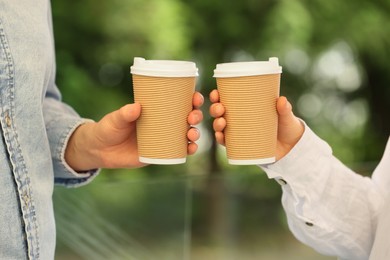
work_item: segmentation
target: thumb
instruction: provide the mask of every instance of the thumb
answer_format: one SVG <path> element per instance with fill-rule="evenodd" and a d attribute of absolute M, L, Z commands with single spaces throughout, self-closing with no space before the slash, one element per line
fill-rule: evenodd
<path fill-rule="evenodd" d="M 292 110 L 292 106 L 285 96 L 281 96 L 277 102 L 277 110 L 279 115 L 278 122 L 278 138 L 280 142 L 291 144 L 295 144 L 299 140 L 302 135 L 304 131 L 304 127 L 300 120 L 295 116 Z"/>
<path fill-rule="evenodd" d="M 286 126 L 288 126 L 294 123 L 296 117 L 294 115 L 292 111 L 292 106 L 286 97 L 282 96 L 278 99 L 277 104 L 277 109 L 279 116 L 279 125 Z"/>
<path fill-rule="evenodd" d="M 107 115 L 107 118 L 111 123 L 114 128 L 121 129 L 129 127 L 129 123 L 131 123 L 135 121 L 139 118 L 141 111 L 141 107 L 139 103 L 136 103 L 132 104 L 128 104 L 113 112 Z"/>

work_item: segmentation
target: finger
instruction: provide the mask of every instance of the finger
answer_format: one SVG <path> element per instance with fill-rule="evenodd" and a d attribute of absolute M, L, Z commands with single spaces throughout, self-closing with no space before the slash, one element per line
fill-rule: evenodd
<path fill-rule="evenodd" d="M 196 125 L 200 123 L 203 119 L 203 112 L 201 110 L 197 109 L 191 111 L 187 119 L 188 123 L 191 125 Z"/>
<path fill-rule="evenodd" d="M 197 141 L 200 137 L 200 131 L 196 128 L 190 128 L 190 129 L 187 133 L 187 137 L 189 141 L 193 142 Z"/>
<path fill-rule="evenodd" d="M 216 118 L 213 122 L 213 128 L 215 132 L 221 132 L 225 129 L 226 125 L 226 120 L 224 118 L 220 117 L 221 118 Z"/>
<path fill-rule="evenodd" d="M 215 132 L 215 136 L 217 143 L 222 144 L 220 145 L 225 145 L 225 140 L 223 132 Z"/>
<path fill-rule="evenodd" d="M 190 156 L 191 155 L 195 154 L 198 148 L 198 145 L 195 143 L 189 143 L 188 145 L 187 152 Z"/>
<path fill-rule="evenodd" d="M 129 127 L 129 123 L 136 121 L 139 117 L 141 112 L 141 107 L 139 103 L 135 103 L 133 104 L 128 104 L 115 111 L 108 114 L 107 114 L 105 118 L 111 122 L 111 124 L 114 128 L 121 129 Z"/>
<path fill-rule="evenodd" d="M 219 94 L 218 90 L 214 89 L 214 90 L 210 92 L 209 97 L 209 98 L 212 103 L 216 103 L 219 102 Z"/>
<path fill-rule="evenodd" d="M 210 115 L 215 118 L 223 116 L 224 112 L 225 114 L 225 109 L 223 105 L 220 103 L 215 103 L 211 105 L 209 111 Z"/>
<path fill-rule="evenodd" d="M 195 108 L 199 108 L 203 105 L 204 101 L 204 98 L 202 94 L 198 92 L 195 92 L 193 96 L 193 107 Z"/>

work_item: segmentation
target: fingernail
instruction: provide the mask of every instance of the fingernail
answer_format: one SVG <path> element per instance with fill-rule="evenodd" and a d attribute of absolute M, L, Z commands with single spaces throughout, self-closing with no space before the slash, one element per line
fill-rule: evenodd
<path fill-rule="evenodd" d="M 288 110 L 292 110 L 292 106 L 290 102 L 288 100 L 286 103 L 286 106 Z"/>
<path fill-rule="evenodd" d="M 217 105 L 215 109 L 215 111 L 218 115 L 219 114 L 222 112 L 222 109 L 220 105 Z"/>
<path fill-rule="evenodd" d="M 200 119 L 198 114 L 195 114 L 194 117 L 195 122 L 199 122 Z"/>

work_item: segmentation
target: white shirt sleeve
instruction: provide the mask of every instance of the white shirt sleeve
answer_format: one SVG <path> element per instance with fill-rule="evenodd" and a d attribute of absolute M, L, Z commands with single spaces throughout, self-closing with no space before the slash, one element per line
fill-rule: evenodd
<path fill-rule="evenodd" d="M 368 259 L 373 242 L 377 223 L 377 216 L 383 204 L 384 198 L 377 186 L 370 178 L 359 175 L 348 168 L 332 155 L 332 151 L 329 145 L 313 133 L 309 127 L 305 126 L 305 131 L 301 139 L 293 149 L 284 158 L 273 164 L 261 167 L 269 177 L 277 180 L 282 186 L 283 193 L 282 198 L 282 204 L 287 216 L 289 227 L 298 240 L 310 246 L 322 254 L 336 256 L 342 259 L 349 259 L 353 260 Z"/>

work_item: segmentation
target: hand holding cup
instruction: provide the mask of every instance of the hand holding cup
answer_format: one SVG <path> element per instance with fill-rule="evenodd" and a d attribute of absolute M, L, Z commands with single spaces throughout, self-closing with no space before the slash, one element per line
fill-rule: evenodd
<path fill-rule="evenodd" d="M 277 122 L 276 101 L 279 95 L 280 80 L 282 71 L 277 58 L 271 58 L 267 61 L 235 62 L 217 64 L 214 74 L 216 79 L 221 103 L 222 103 L 225 109 L 226 128 L 224 132 L 225 136 L 226 150 L 229 164 L 247 165 L 258 164 L 267 164 L 275 162 L 277 131 Z"/>
<path fill-rule="evenodd" d="M 300 120 L 294 115 L 292 110 L 292 106 L 286 97 L 282 96 L 277 99 L 277 104 L 276 104 L 278 115 L 278 132 L 277 137 L 276 156 L 276 160 L 279 160 L 285 156 L 296 144 L 302 136 L 304 131 L 304 127 Z M 215 132 L 215 137 L 217 142 L 222 145 L 225 145 L 225 139 L 224 130 L 226 126 L 226 119 L 224 118 L 225 108 L 221 102 L 220 104 L 220 98 L 219 93 L 217 89 L 211 91 L 209 97 L 212 104 L 209 111 L 211 116 L 215 118 L 213 124 L 213 128 Z"/>

